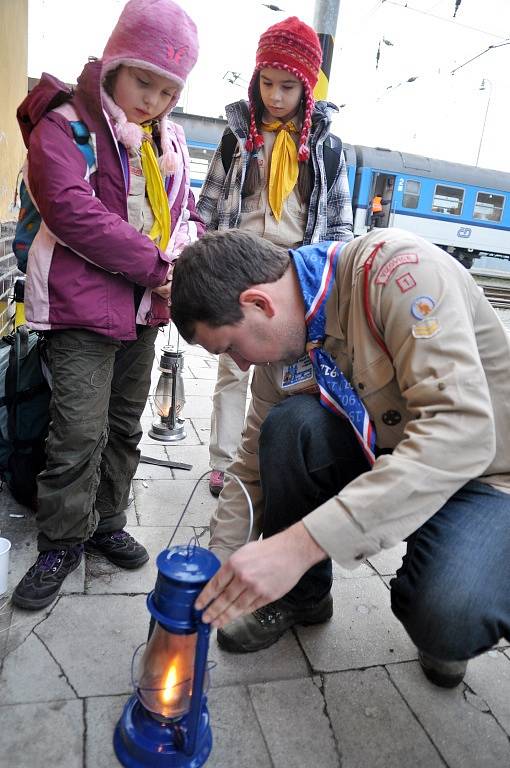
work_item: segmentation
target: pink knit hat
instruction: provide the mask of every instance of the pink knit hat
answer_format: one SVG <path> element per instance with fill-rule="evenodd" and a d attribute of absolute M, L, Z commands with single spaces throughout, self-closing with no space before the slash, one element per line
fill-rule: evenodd
<path fill-rule="evenodd" d="M 164 115 L 160 115 L 160 127 L 163 155 L 162 171 L 166 163 L 165 156 L 169 151 L 167 141 L 166 116 L 176 104 L 186 80 L 196 62 L 198 54 L 198 42 L 196 26 L 189 16 L 172 0 L 129 0 L 124 7 L 116 25 L 107 41 L 102 58 L 102 82 L 107 74 L 121 65 L 140 67 L 161 76 L 170 78 L 178 84 L 179 88 Z M 138 147 L 142 139 L 142 128 L 134 123 L 129 123 L 124 113 L 107 93 L 102 89 L 103 100 L 111 116 L 114 120 L 117 138 L 129 147 Z M 168 155 L 167 159 L 172 166 L 172 160 Z"/>
<path fill-rule="evenodd" d="M 253 89 L 261 69 L 273 68 L 287 71 L 299 79 L 303 86 L 304 94 L 304 109 L 303 124 L 299 144 L 298 157 L 299 161 L 306 161 L 309 157 L 308 141 L 311 127 L 311 118 L 314 106 L 313 90 L 317 82 L 322 60 L 322 52 L 319 39 L 315 31 L 295 16 L 269 27 L 260 38 L 256 55 L 256 66 L 249 86 L 250 120 L 249 136 L 246 142 L 246 149 L 251 152 L 264 144 L 263 136 L 259 133 L 255 119 L 255 107 L 253 99 Z"/>

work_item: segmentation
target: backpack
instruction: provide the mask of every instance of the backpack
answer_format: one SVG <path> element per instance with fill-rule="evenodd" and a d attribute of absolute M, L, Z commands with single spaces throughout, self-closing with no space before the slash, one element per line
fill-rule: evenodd
<path fill-rule="evenodd" d="M 323 144 L 323 154 L 324 164 L 327 182 L 327 191 L 329 192 L 335 179 L 342 160 L 343 148 L 342 141 L 337 137 L 330 134 L 325 140 Z M 230 168 L 235 150 L 238 144 L 238 139 L 228 127 L 223 134 L 220 144 L 220 151 L 222 163 L 225 174 L 227 174 Z M 310 165 L 313 169 L 310 158 Z"/>
<path fill-rule="evenodd" d="M 22 272 L 26 273 L 29 250 L 41 224 L 41 217 L 31 197 L 25 182 L 22 180 L 19 189 L 19 204 L 20 208 L 13 241 L 13 251 L 15 255 L 18 267 Z M 75 142 L 85 158 L 90 171 L 95 163 L 94 151 L 90 142 L 90 134 L 86 125 L 81 120 L 70 121 Z"/>
<path fill-rule="evenodd" d="M 44 350 L 44 340 L 34 331 L 23 325 L 11 334 L 0 339 L 0 475 L 2 482 L 6 482 L 14 498 L 20 503 L 35 509 L 37 495 L 36 476 L 45 466 L 45 441 L 48 433 L 49 417 L 49 406 L 51 391 L 43 372 Z"/>

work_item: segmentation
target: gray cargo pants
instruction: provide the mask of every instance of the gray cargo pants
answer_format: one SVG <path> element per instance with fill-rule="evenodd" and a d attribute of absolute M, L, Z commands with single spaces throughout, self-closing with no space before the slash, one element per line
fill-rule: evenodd
<path fill-rule="evenodd" d="M 157 328 L 139 328 L 137 340 L 121 342 L 80 328 L 47 333 L 49 364 L 53 380 L 46 468 L 38 477 L 38 507 L 36 517 L 39 530 L 38 547 L 40 551 L 69 547 L 87 540 L 95 530 L 105 533 L 123 528 L 126 522 L 125 510 L 131 481 L 137 469 L 140 453 L 137 447 L 142 434 L 140 419 L 149 391 Z"/>

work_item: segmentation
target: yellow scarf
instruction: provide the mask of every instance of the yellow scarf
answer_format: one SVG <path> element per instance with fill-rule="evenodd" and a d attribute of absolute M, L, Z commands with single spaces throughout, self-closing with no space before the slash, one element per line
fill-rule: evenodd
<path fill-rule="evenodd" d="M 262 129 L 271 132 L 277 132 L 272 152 L 268 196 L 271 209 L 277 221 L 281 219 L 283 203 L 295 186 L 298 178 L 299 172 L 297 149 L 291 133 L 298 133 L 298 129 L 292 121 L 282 124 L 279 120 L 269 123 L 262 123 Z"/>
<path fill-rule="evenodd" d="M 168 244 L 170 236 L 171 222 L 168 200 L 163 180 L 152 144 L 152 132 L 150 126 L 142 126 L 144 134 L 141 146 L 141 158 L 142 168 L 146 182 L 147 195 L 154 215 L 155 220 L 148 237 L 158 244 L 159 248 L 164 252 Z"/>

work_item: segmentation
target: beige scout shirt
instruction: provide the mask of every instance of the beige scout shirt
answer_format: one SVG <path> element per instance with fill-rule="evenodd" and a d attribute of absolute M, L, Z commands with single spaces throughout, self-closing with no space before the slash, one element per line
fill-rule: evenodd
<path fill-rule="evenodd" d="M 128 208 L 128 222 L 138 231 L 148 235 L 154 224 L 154 215 L 146 193 L 146 181 L 143 173 L 140 154 L 136 149 L 129 153 L 130 184 L 127 204 Z"/>
<path fill-rule="evenodd" d="M 276 245 L 291 248 L 296 248 L 302 244 L 307 222 L 308 206 L 301 202 L 297 183 L 283 203 L 280 221 L 276 220 L 269 204 L 268 195 L 268 181 L 271 156 L 276 136 L 276 132 L 263 131 L 264 142 L 263 152 L 259 154 L 259 167 L 261 182 L 260 188 L 252 196 L 242 198 L 241 215 L 239 229 L 249 232 L 264 238 Z M 297 138 L 298 134 L 292 134 L 293 138 Z"/>
<path fill-rule="evenodd" d="M 459 263 L 425 241 L 401 230 L 375 231 L 345 246 L 337 271 L 335 286 L 328 301 L 325 347 L 354 386 L 375 423 L 378 448 L 392 449 L 392 453 L 379 456 L 372 470 L 361 475 L 302 520 L 308 531 L 330 556 L 344 567 L 355 568 L 361 559 L 403 540 L 436 512 L 464 483 L 476 478 L 510 493 L 510 339 L 498 317 L 467 271 Z M 255 507 L 254 539 L 261 531 L 262 501 L 258 472 L 258 431 L 270 408 L 284 397 L 309 389 L 310 382 L 282 390 L 283 365 L 256 366 L 252 389 L 252 400 L 241 445 L 230 470 L 246 483 Z M 248 527 L 246 501 L 236 482 L 228 480 L 211 523 L 211 549 L 223 560 L 245 543 Z M 368 273 L 369 303 L 373 319 L 389 354 L 376 342 L 368 323 L 364 305 L 364 266 L 378 242 L 384 241 Z"/>

